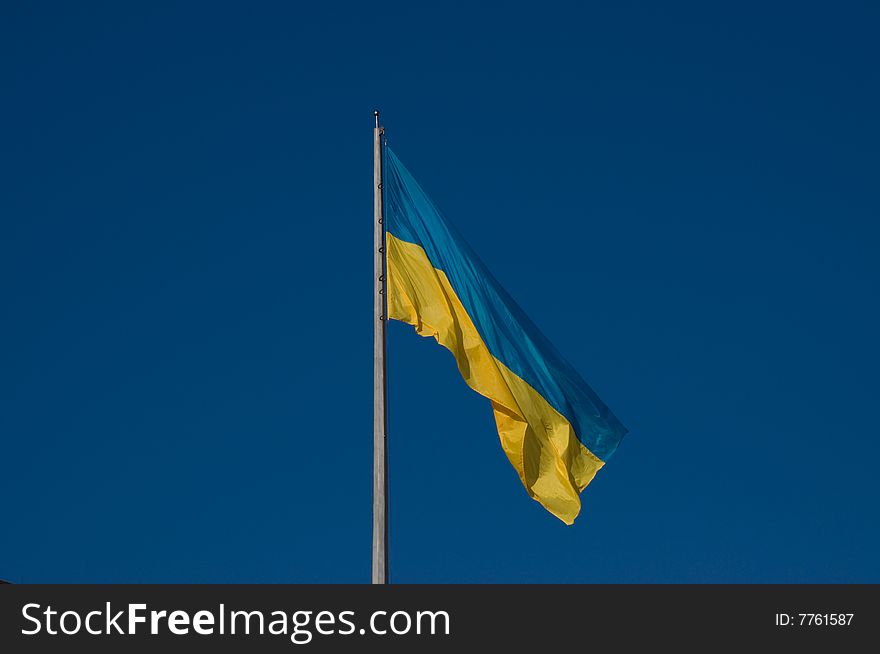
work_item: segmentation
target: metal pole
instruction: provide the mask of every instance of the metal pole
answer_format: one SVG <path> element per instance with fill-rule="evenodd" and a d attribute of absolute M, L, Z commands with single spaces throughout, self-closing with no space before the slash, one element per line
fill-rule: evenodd
<path fill-rule="evenodd" d="M 374 112 L 375 117 L 374 138 L 374 380 L 373 461 L 373 522 L 372 545 L 372 584 L 388 584 L 388 561 L 387 540 L 388 532 L 387 463 L 386 368 L 385 364 L 386 344 L 386 313 L 387 305 L 385 287 L 386 278 L 384 216 L 382 181 L 382 137 L 385 129 L 379 126 L 379 110 Z"/>

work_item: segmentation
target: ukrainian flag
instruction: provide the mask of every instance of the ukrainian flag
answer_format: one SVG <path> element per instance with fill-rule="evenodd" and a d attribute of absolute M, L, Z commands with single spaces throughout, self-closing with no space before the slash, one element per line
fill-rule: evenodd
<path fill-rule="evenodd" d="M 502 447 L 530 496 L 567 524 L 572 524 L 580 510 L 580 494 L 618 446 L 627 430 L 498 283 L 459 234 L 455 232 L 395 154 L 386 145 L 384 179 L 389 317 L 412 325 L 421 336 L 431 336 L 454 354 L 461 375 L 472 389 L 490 400 Z"/>

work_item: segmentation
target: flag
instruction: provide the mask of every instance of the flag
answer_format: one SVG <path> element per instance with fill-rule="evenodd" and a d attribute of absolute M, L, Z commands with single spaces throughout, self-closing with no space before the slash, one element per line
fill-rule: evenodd
<path fill-rule="evenodd" d="M 384 174 L 388 317 L 408 323 L 422 336 L 431 336 L 453 353 L 462 376 L 470 388 L 490 400 L 502 447 L 530 496 L 567 524 L 572 524 L 581 507 L 579 495 L 618 446 L 627 430 L 568 362 L 559 353 L 491 274 L 459 234 L 451 226 L 393 152 L 386 145 Z"/>

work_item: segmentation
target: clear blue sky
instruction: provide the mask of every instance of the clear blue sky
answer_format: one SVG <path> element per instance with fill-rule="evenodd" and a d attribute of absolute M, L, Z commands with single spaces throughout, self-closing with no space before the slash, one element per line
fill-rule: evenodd
<path fill-rule="evenodd" d="M 397 3 L 7 3 L 0 18 L 3 114 L 0 199 L 0 577 L 19 582 L 366 582 L 369 578 L 371 446 L 371 110 L 379 105 L 394 150 L 516 299 L 632 431 L 583 497 L 584 509 L 574 528 L 565 526 L 528 498 L 499 446 L 488 404 L 465 387 L 448 352 L 399 323 L 390 327 L 392 579 L 401 582 L 880 582 L 878 492 L 880 157 L 879 10 L 870 3 L 621 3 Z"/>

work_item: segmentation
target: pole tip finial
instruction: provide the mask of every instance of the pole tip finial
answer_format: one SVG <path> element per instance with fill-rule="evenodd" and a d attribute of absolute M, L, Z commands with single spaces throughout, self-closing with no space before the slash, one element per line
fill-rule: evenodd
<path fill-rule="evenodd" d="M 380 113 L 378 109 L 375 109 L 374 112 L 375 122 L 377 128 L 379 125 L 379 113 Z"/>

